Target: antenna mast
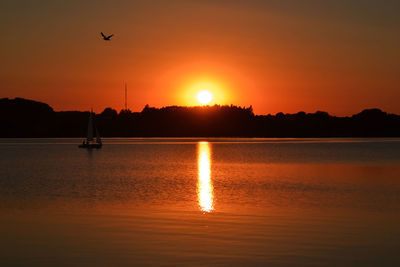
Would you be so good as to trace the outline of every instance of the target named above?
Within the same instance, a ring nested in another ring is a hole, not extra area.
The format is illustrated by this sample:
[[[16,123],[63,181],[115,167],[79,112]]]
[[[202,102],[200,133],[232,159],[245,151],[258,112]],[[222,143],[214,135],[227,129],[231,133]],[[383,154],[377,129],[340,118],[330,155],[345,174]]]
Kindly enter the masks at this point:
[[[127,111],[128,110],[127,107],[127,84],[125,81],[125,110]]]

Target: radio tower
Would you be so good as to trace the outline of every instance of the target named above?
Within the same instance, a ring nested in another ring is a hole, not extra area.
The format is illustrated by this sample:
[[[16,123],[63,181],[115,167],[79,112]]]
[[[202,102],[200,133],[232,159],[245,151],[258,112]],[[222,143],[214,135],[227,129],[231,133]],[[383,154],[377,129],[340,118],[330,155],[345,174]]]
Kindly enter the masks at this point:
[[[127,106],[127,84],[125,81],[125,111],[128,111]]]

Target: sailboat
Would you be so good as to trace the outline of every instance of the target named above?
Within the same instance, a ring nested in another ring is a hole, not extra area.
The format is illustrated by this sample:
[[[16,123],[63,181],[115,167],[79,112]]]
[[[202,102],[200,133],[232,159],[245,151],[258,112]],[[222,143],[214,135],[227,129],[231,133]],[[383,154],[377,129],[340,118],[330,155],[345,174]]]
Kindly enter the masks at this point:
[[[78,148],[86,148],[90,149],[95,148],[101,148],[102,146],[102,142],[97,128],[94,122],[93,115],[93,111],[91,110],[88,123],[88,131],[86,140],[83,140],[82,144],[78,146],[80,147]],[[96,138],[94,141],[93,134],[93,128],[94,129],[96,134]]]

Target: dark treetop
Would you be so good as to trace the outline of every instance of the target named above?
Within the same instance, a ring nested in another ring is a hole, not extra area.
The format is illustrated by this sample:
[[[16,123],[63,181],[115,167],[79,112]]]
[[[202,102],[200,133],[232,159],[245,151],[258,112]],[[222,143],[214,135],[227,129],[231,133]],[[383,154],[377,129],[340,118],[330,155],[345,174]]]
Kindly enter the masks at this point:
[[[327,113],[319,111],[312,113],[299,112],[295,114],[254,115],[252,107],[225,106],[185,107],[172,106],[160,108],[153,108],[146,105],[141,112],[132,112],[123,109],[120,113],[110,108],[106,108],[102,113],[95,116],[95,121],[102,137],[400,137],[400,115],[389,114],[378,109],[368,109],[350,117],[341,117],[331,116]],[[12,99],[2,98],[0,102],[0,137],[82,137],[86,135],[89,112],[68,111],[56,112],[47,104],[19,98]]]

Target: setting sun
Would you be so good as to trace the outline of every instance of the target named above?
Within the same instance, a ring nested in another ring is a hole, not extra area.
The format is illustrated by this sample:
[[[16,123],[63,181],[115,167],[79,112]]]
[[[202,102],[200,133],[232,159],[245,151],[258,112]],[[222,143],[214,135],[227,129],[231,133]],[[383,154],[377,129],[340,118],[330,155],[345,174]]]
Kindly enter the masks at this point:
[[[215,78],[205,77],[198,77],[189,80],[182,83],[181,88],[179,92],[181,100],[184,105],[192,106],[205,105],[222,105],[226,104],[231,103],[232,97],[226,93],[229,92],[226,84]]]
[[[199,103],[203,105],[206,105],[210,103],[213,99],[213,95],[210,91],[204,90],[197,92],[196,98]]]

